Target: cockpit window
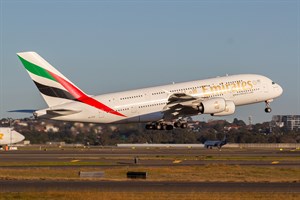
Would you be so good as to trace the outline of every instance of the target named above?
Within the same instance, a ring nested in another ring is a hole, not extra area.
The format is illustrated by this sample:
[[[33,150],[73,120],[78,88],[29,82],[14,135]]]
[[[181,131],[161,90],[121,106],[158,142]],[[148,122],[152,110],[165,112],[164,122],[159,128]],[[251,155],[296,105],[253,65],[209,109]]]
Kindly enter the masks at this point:
[[[276,84],[274,83],[276,82],[272,82],[272,85]]]

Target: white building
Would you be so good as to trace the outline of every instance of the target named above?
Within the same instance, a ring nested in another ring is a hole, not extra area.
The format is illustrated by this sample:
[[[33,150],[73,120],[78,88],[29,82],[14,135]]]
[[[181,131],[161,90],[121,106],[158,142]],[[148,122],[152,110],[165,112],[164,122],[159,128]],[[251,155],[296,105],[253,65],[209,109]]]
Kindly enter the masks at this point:
[[[279,127],[284,127],[288,129],[289,130],[300,130],[300,115],[274,115],[272,118],[272,125],[275,125]]]

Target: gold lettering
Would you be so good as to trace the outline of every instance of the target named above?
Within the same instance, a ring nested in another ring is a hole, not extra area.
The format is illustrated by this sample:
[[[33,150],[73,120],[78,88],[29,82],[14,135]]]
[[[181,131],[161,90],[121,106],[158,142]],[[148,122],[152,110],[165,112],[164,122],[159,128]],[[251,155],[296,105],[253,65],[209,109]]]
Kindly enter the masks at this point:
[[[236,82],[225,83],[225,84],[222,82],[217,85],[211,84],[213,85],[207,85],[201,86],[202,90],[202,93],[205,95],[203,96],[208,96],[216,94],[220,94],[220,93],[224,94],[228,92],[235,92],[239,91],[252,89],[254,86],[252,82],[253,81],[234,81]],[[193,90],[192,89],[192,93],[197,93],[197,89]]]
[[[202,91],[203,93],[207,93],[207,91],[206,86],[202,86]]]
[[[231,92],[233,92],[237,91],[237,89],[236,84],[232,83],[234,84],[231,84]]]
[[[243,90],[247,90],[246,85],[247,87],[247,82],[243,81],[242,84],[242,88]]]
[[[253,87],[253,85],[251,81],[248,81],[247,83],[250,87],[251,90]]]
[[[240,85],[240,81],[237,82],[237,87],[240,88],[241,86]]]
[[[0,140],[4,140],[3,139],[4,134],[0,133]]]
[[[207,90],[206,86],[202,86],[202,88],[201,86],[202,90],[204,97],[205,97],[209,96],[208,92],[208,88]]]
[[[222,90],[221,87],[222,86],[211,86],[210,88],[212,92],[220,92]]]
[[[220,92],[224,94],[228,91],[227,90],[224,84],[222,82],[221,84],[222,90]]]
[[[229,88],[230,84],[226,84],[226,91],[229,91]]]
[[[225,91],[225,87],[223,83],[221,83],[222,91]]]

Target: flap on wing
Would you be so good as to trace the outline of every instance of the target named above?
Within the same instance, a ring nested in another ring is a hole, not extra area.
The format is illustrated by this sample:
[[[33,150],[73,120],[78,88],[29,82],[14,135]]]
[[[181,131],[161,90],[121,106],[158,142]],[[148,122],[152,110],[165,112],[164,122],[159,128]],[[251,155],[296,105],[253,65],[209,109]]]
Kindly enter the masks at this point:
[[[77,110],[63,109],[55,109],[53,110],[47,110],[46,113],[50,115],[58,115],[60,116],[69,115],[81,112],[81,110]]]
[[[191,96],[184,93],[176,93],[174,94],[173,94],[169,97],[168,102],[168,104],[178,103],[187,101],[196,100],[197,98]]]
[[[175,93],[177,94],[173,94],[169,97],[168,102],[164,110],[172,108],[175,106],[179,106],[178,105],[182,107],[191,107],[195,109],[197,109],[197,107],[200,103],[202,100],[201,98],[197,98],[186,94],[184,93]]]

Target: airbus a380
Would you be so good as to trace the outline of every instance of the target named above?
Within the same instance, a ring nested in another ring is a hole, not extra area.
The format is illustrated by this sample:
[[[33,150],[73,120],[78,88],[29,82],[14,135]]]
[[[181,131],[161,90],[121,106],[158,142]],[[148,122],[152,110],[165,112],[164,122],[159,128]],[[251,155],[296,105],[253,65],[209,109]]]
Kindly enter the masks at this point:
[[[193,81],[139,89],[107,94],[96,96],[87,95],[45,60],[35,52],[16,53],[49,107],[41,110],[33,111],[33,115],[38,118],[43,118],[56,120],[86,122],[95,123],[138,123],[143,122],[147,123],[146,129],[169,130],[175,128],[187,128],[186,117],[202,114],[209,114],[213,116],[222,116],[234,114],[236,106],[265,102],[265,112],[271,112],[270,104],[273,100],[281,95],[283,91],[280,86],[265,76],[252,74],[246,74],[227,76]]]

